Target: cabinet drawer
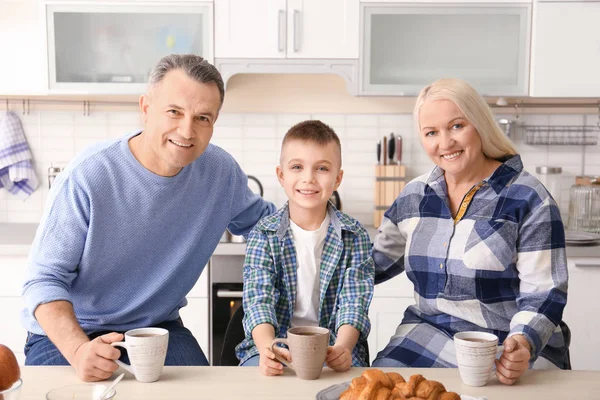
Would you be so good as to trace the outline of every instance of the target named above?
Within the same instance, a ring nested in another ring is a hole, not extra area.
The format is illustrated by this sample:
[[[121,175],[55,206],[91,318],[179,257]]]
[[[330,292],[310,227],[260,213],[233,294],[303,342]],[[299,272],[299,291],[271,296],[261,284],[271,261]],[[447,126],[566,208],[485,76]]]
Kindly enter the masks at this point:
[[[385,282],[375,286],[374,293],[374,297],[391,297],[414,298],[414,286],[405,273],[401,274]]]
[[[209,351],[209,320],[208,299],[200,298],[192,298],[188,300],[188,305],[180,310],[180,315],[184,324],[192,333],[197,340],[205,355],[208,359]]]
[[[0,296],[17,297],[21,296],[22,287],[26,269],[27,269],[28,261],[26,257],[0,257],[0,274],[2,278],[0,281]]]
[[[23,357],[23,350],[25,343],[27,333],[20,323],[20,313],[24,306],[21,297],[0,297],[0,320],[2,323],[0,330],[0,342],[8,347],[16,354],[20,362]]]
[[[200,277],[197,282],[187,295],[188,300],[192,298],[208,298],[208,278],[209,270],[208,265],[204,269]]]

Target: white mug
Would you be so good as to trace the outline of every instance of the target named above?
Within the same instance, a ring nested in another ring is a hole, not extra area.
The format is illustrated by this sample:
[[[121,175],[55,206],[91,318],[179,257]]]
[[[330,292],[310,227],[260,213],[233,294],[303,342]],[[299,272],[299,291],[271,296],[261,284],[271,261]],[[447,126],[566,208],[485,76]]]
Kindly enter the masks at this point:
[[[492,370],[496,358],[503,350],[503,346],[498,346],[499,338],[495,335],[490,333],[473,331],[461,332],[454,335],[454,342],[459,372],[463,383],[470,386],[485,386],[489,380],[494,374]]]
[[[165,361],[168,345],[169,331],[162,328],[139,328],[125,332],[125,341],[111,343],[112,346],[126,348],[131,365],[129,365],[117,360],[117,364],[134,375],[139,382],[153,382],[159,379]]]

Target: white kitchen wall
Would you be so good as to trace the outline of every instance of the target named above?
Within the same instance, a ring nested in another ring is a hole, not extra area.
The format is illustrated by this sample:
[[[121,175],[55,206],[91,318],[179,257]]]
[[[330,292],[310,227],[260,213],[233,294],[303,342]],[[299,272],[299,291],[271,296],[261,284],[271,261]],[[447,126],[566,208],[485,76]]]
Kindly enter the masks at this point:
[[[402,135],[404,144],[403,161],[411,178],[430,170],[433,165],[422,149],[413,129],[412,115],[408,114],[351,114],[223,113],[218,120],[212,142],[222,147],[235,157],[247,174],[256,176],[262,183],[265,189],[265,197],[280,206],[285,202],[286,198],[275,177],[275,167],[278,162],[280,142],[287,129],[297,122],[308,119],[320,119],[334,128],[342,141],[344,180],[339,191],[342,199],[343,210],[356,217],[364,224],[371,225],[374,200],[374,169],[376,140],[391,132]],[[36,168],[41,184],[37,191],[24,202],[0,189],[0,222],[18,223],[23,222],[39,222],[48,190],[47,170],[51,163],[56,166],[63,166],[86,146],[99,141],[119,137],[140,127],[139,115],[137,111],[94,112],[89,116],[83,116],[81,112],[43,110],[33,109],[29,115],[20,115],[34,158]],[[527,170],[535,174],[535,167],[541,165],[561,166],[563,170],[563,189],[560,200],[565,222],[568,205],[568,190],[577,174],[600,175],[600,146],[532,146],[524,144],[521,131],[517,130],[514,138]],[[554,125],[594,125],[597,121],[597,115],[567,114],[534,114],[521,117],[521,121],[527,124]]]

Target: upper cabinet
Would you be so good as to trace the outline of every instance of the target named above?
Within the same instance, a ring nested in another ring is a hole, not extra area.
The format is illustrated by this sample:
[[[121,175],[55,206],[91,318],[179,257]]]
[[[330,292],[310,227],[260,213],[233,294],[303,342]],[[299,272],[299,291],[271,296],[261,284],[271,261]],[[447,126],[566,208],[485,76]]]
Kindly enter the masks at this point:
[[[426,85],[440,78],[451,77],[461,78],[472,84],[482,95],[501,95],[524,96],[528,94],[531,3],[502,2],[494,3],[444,3],[413,2],[409,3],[365,3],[361,5],[362,20],[361,73],[358,93],[368,95],[392,95],[415,96]]]
[[[123,93],[140,93],[144,91],[151,69],[162,56],[172,53],[192,53],[200,55],[213,62],[213,15],[212,3],[191,2],[160,5],[137,5],[133,2],[112,3],[108,4],[95,2],[58,4],[53,2],[45,5],[48,57],[48,77],[50,90],[56,92]]]
[[[9,2],[0,0],[0,47],[4,55],[0,64],[0,95],[41,94],[45,92],[47,85],[45,70],[45,46],[42,39],[43,33],[39,18],[39,10],[36,3],[31,1]]]
[[[538,97],[600,97],[600,1],[555,1],[549,2],[540,0],[536,5],[534,13],[531,84],[531,95]]]
[[[244,58],[357,59],[359,51],[359,0],[257,0],[253,1],[243,0],[215,0],[215,58]]]

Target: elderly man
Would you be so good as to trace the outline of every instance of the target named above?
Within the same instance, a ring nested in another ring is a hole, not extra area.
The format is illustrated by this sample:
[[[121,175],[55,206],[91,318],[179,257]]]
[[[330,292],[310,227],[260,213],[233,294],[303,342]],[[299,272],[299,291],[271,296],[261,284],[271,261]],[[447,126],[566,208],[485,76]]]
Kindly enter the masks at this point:
[[[163,58],[151,73],[148,92],[139,101],[144,129],[117,140],[93,146],[75,158],[54,183],[30,255],[30,264],[23,291],[26,307],[22,316],[23,325],[29,331],[25,348],[27,365],[72,365],[81,379],[91,381],[107,379],[118,368],[115,362],[122,354],[109,343],[123,340],[122,332],[135,328],[155,326],[169,330],[169,347],[166,358],[166,365],[209,365],[194,336],[179,319],[179,309],[187,304],[185,296],[196,282],[226,228],[235,234],[247,234],[257,221],[275,210],[274,205],[263,200],[248,189],[246,176],[232,157],[219,147],[209,144],[224,98],[223,80],[214,66],[196,55],[171,55]]]

